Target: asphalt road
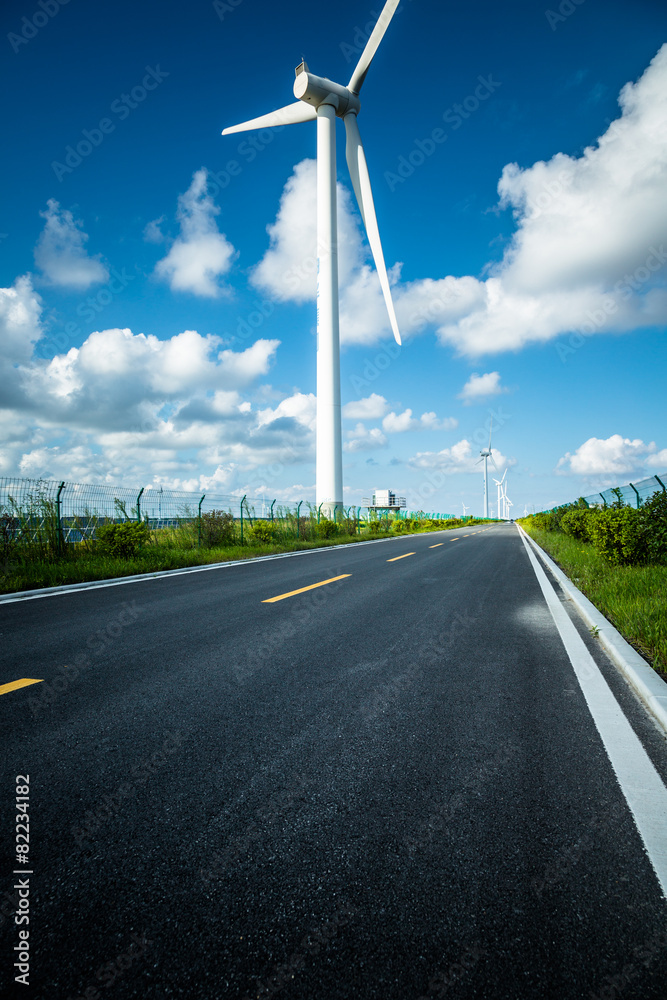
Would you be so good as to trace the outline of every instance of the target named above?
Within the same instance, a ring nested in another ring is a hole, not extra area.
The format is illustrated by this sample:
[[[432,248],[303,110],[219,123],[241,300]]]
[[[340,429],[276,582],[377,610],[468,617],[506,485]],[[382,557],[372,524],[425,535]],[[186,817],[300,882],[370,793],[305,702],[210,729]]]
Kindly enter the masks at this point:
[[[11,996],[19,927],[15,925],[14,776],[30,777],[30,988],[16,984],[16,995],[38,1000],[153,998],[344,1000],[607,998],[662,1000],[667,996],[667,905],[516,528],[504,525],[408,537],[203,572],[0,605],[0,685],[25,677],[42,681],[0,696],[3,772],[1,801],[0,994]],[[667,776],[667,746],[582,625],[577,625],[664,781]],[[343,579],[268,604],[270,599],[336,577]]]

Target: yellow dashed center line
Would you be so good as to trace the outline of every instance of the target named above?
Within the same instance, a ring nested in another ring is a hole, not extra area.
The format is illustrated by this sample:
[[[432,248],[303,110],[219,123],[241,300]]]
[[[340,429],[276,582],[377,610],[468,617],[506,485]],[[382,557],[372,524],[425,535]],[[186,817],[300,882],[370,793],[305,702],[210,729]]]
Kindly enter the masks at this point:
[[[267,599],[263,600],[262,603],[273,603],[326,585],[351,576],[351,574],[342,574],[342,575],[319,582],[302,588]]]
[[[429,548],[434,549],[432,548],[438,547],[444,544],[445,543],[437,543],[437,544],[429,546]]]
[[[44,681],[41,679],[37,679],[23,678],[0,686],[0,696],[23,687],[42,682]]]
[[[414,552],[410,552],[400,556],[395,557],[391,559],[388,559],[387,562],[391,562],[399,560],[415,554]]]

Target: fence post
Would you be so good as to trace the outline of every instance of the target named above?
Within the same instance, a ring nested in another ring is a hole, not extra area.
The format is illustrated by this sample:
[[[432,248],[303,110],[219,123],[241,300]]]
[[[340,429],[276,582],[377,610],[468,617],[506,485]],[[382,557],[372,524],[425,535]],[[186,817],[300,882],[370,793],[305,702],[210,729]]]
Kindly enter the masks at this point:
[[[138,495],[137,500],[137,521],[139,522],[141,521],[140,506],[140,500],[142,495],[144,491],[144,487],[142,487]]]
[[[63,539],[61,517],[61,507],[62,503],[61,498],[61,494],[65,486],[65,482],[64,481],[60,483],[57,493],[56,500],[56,518],[57,522],[56,526],[57,548],[57,553],[61,556],[63,549]]]
[[[297,538],[301,537],[300,536],[300,509],[303,502],[304,501],[299,501],[298,505],[297,506]]]
[[[275,498],[272,502],[270,512],[270,519],[273,524],[274,518],[274,513],[273,515],[274,506],[276,502]]]
[[[198,505],[198,548],[201,548],[201,510],[202,504],[206,494],[204,494],[201,498]]]
[[[636,495],[637,500],[636,505],[638,510],[639,509],[641,505],[641,501],[639,493],[634,484],[630,483],[629,483]]]
[[[245,501],[247,495],[244,495],[241,501],[240,508],[240,518],[241,540],[241,545],[245,544],[244,543],[244,539],[243,516],[243,504]]]
[[[667,489],[661,479],[656,475],[654,477],[660,485],[661,486],[663,491],[667,493]]]
[[[318,526],[320,522],[321,511],[321,507],[323,503],[323,502],[319,505],[318,509],[317,520]]]

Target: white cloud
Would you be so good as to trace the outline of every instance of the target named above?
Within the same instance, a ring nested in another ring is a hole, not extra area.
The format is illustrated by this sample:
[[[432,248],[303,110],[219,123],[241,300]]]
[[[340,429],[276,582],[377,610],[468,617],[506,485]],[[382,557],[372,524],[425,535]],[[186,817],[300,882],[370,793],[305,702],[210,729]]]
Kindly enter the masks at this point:
[[[419,452],[408,461],[409,467],[417,469],[435,469],[450,474],[478,472],[483,469],[483,463],[479,462],[479,451],[473,450],[473,446],[466,438],[451,447],[443,449],[438,452]],[[493,447],[491,451],[496,465],[499,469],[514,464],[514,460],[509,459]],[[494,467],[490,461],[490,473]]]
[[[297,164],[284,189],[276,221],[267,227],[270,239],[270,247],[252,273],[252,283],[275,300],[301,303],[315,300],[317,271],[317,231],[316,164],[314,160],[304,160]],[[342,343],[371,343],[379,339],[388,328],[388,319],[377,274],[364,262],[368,252],[362,240],[360,229],[360,220],[354,208],[351,192],[339,183],[337,187],[338,211],[338,261],[340,296],[340,334]],[[389,270],[390,280],[398,280],[400,264]]]
[[[219,279],[229,271],[236,254],[234,247],[218,229],[215,218],[220,211],[207,191],[207,170],[201,169],[196,171],[189,189],[178,198],[178,216],[181,232],[172,245],[166,257],[159,261],[155,269],[156,275],[169,281],[172,291],[185,291],[202,297],[217,298],[225,291]],[[150,232],[153,236],[157,235],[156,224],[149,222]]]
[[[9,288],[0,288],[0,350],[2,361],[12,363],[26,361],[31,357],[33,346],[42,337],[41,317],[42,299],[33,289],[30,277],[26,275],[16,279],[13,286]]]
[[[349,431],[345,434],[346,440],[343,445],[344,451],[351,453],[373,450],[386,446],[388,440],[379,427],[376,427],[368,429],[363,423],[359,422],[353,430]]]
[[[667,448],[666,448],[650,456],[647,461],[648,467],[655,470],[662,469],[667,469]]]
[[[564,333],[623,332],[667,322],[665,219],[667,212],[667,45],[663,46],[637,83],[628,83],[620,93],[621,117],[578,158],[561,153],[524,169],[513,163],[504,168],[498,186],[501,206],[513,208],[517,229],[506,253],[484,281],[474,276],[452,276],[400,284],[400,263],[392,267],[393,293],[399,325],[404,336],[435,328],[440,341],[471,357],[548,341]],[[302,161],[287,182],[276,221],[269,229],[272,245],[254,272],[254,281],[276,300],[304,302],[315,298],[316,256],[315,162]],[[339,186],[341,342],[369,344],[391,334],[377,276],[372,272],[349,194]]]
[[[601,476],[621,477],[644,474],[648,466],[654,467],[663,466],[667,459],[667,449],[658,454],[654,441],[646,444],[643,440],[624,438],[617,433],[606,439],[590,438],[576,449],[575,453],[568,453],[559,460],[557,469],[563,472],[581,475],[586,477]]]
[[[165,238],[160,227],[164,220],[164,216],[160,216],[159,218],[150,221],[145,227],[143,231],[143,236],[145,241],[151,243],[161,243]]]
[[[425,430],[437,430],[441,429],[450,430],[458,426],[458,421],[454,418],[446,418],[439,420],[434,412],[426,412],[418,419],[412,416],[412,409],[408,408],[399,415],[392,411],[384,417],[382,425],[384,431],[388,433],[402,433],[408,431]]]
[[[380,419],[386,414],[388,407],[387,399],[373,392],[369,397],[347,403],[343,406],[342,411],[343,417],[362,421],[367,420]]]
[[[500,375],[498,371],[487,373],[481,375],[473,372],[458,397],[464,401],[464,405],[469,405],[480,400],[503,393],[507,391],[500,383]]]
[[[268,408],[257,412],[259,426],[275,423],[275,421],[286,420],[294,421],[302,426],[314,431],[316,422],[316,398],[314,394],[296,393],[284,399],[274,409]]]
[[[82,223],[74,218],[69,210],[61,209],[59,202],[50,198],[47,203],[47,211],[39,213],[45,220],[45,224],[34,251],[35,262],[51,285],[72,289],[78,291],[85,291],[93,284],[108,281],[109,273],[99,256],[89,257],[84,247],[89,237],[81,228]]]

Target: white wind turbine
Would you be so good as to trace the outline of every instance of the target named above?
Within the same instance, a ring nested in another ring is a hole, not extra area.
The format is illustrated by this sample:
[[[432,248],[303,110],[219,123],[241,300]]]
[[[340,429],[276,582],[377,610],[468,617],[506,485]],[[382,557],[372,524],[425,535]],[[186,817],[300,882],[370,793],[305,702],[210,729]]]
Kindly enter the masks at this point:
[[[497,484],[497,511],[498,519],[504,518],[504,511],[502,503],[504,496],[503,484],[508,470],[506,468],[500,481],[494,478],[494,482]]]
[[[504,494],[505,508],[505,519],[510,520],[510,509],[513,505],[512,501],[507,497],[506,493]]]
[[[467,506],[462,502],[463,516],[465,518],[467,510],[471,508]]]
[[[344,120],[347,136],[346,155],[349,172],[375,263],[395,339],[401,344],[379,233],[366,160],[357,122],[357,115],[360,109],[359,93],[372,60],[400,1],[387,0],[347,86],[311,74],[305,60],[297,67],[293,93],[298,99],[295,103],[235,126],[224,129],[223,134],[317,120],[317,237],[318,271],[317,294],[317,413],[316,436],[316,503],[331,518],[342,508],[343,495],[340,372],[335,120],[338,116]]]
[[[497,469],[495,461],[493,458],[491,447],[492,423],[492,417],[491,419],[488,447],[480,452],[480,458],[476,464],[480,464],[483,459],[484,463],[484,518],[488,518],[488,458],[490,457],[495,469]]]

